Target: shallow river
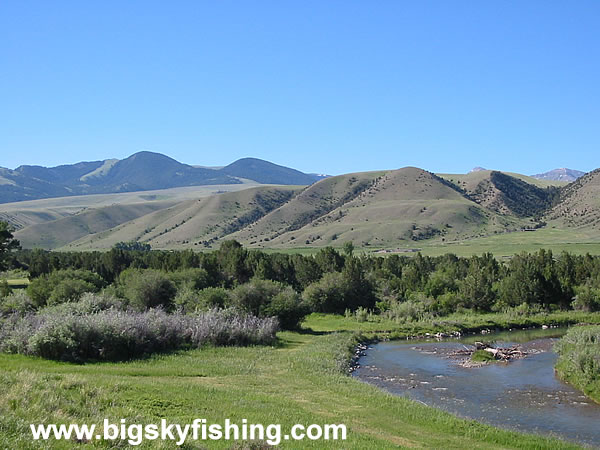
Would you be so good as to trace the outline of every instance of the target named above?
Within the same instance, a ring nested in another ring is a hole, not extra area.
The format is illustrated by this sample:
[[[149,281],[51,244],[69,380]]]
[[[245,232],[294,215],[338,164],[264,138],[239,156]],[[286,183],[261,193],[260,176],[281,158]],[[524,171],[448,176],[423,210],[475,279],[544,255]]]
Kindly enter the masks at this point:
[[[509,332],[442,341],[404,341],[382,342],[369,347],[365,355],[359,361],[360,366],[354,373],[355,377],[380,387],[392,393],[405,396],[459,415],[498,426],[547,435],[553,435],[593,446],[600,447],[600,406],[585,397],[581,392],[562,382],[555,376],[553,367],[557,357],[551,347],[565,329],[547,329]],[[519,343],[530,356],[507,363],[493,363],[481,367],[469,368],[462,367],[457,359],[448,355],[477,340],[494,341],[499,347]]]

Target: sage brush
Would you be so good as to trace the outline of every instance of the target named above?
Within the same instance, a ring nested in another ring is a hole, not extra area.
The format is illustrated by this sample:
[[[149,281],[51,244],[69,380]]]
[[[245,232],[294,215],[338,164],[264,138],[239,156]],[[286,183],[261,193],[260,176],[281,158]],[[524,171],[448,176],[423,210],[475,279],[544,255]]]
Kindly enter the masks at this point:
[[[0,322],[0,352],[17,353],[64,361],[83,362],[91,360],[119,361],[171,350],[197,348],[207,345],[225,346],[271,344],[275,342],[279,322],[273,318],[259,318],[230,310],[212,310],[190,315],[177,313],[169,314],[160,309],[153,309],[145,312],[125,311],[113,308],[89,314],[59,310],[54,313],[18,315],[13,315]]]

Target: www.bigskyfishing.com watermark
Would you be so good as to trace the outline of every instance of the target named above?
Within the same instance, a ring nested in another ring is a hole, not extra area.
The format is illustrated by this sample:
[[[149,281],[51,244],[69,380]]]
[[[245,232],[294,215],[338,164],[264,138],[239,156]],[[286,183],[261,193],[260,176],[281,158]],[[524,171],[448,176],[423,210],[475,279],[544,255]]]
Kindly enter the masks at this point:
[[[146,424],[127,424],[126,419],[121,419],[119,424],[111,423],[108,419],[104,419],[101,429],[95,424],[30,424],[33,440],[76,440],[81,442],[100,441],[124,441],[133,446],[141,445],[145,441],[161,440],[166,441],[172,441],[177,445],[183,445],[187,440],[196,441],[216,441],[220,440],[245,441],[263,441],[270,445],[277,446],[283,441],[320,440],[346,440],[347,430],[345,424],[306,425],[296,424],[291,427],[288,433],[284,433],[281,424],[253,424],[244,419],[238,424],[227,419],[222,423],[208,423],[206,419],[195,419],[192,423],[184,424],[169,423],[163,418],[160,423]]]

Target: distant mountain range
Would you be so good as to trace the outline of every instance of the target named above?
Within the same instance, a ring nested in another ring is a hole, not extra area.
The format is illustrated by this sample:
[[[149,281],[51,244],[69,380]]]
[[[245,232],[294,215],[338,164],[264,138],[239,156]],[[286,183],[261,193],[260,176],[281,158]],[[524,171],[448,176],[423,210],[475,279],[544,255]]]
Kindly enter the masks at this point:
[[[572,182],[585,175],[585,172],[580,171],[566,168],[559,168],[540,174],[532,175],[533,178],[547,180],[551,180],[568,182]]]
[[[559,168],[543,173],[532,175],[530,177],[541,180],[547,180],[564,182],[568,183],[572,182],[576,180],[586,173],[578,170],[564,168]],[[486,171],[487,169],[480,167],[474,167],[469,173],[477,172],[482,171]]]
[[[238,184],[248,180],[263,184],[300,185],[308,185],[323,178],[323,176],[308,174],[263,160],[252,158],[244,158],[222,168],[206,168],[184,164],[162,154],[144,151],[135,154],[123,160],[112,159],[101,161],[85,162],[48,168],[40,166],[21,166],[14,170],[0,168],[0,203],[77,195],[130,192],[190,186]]]

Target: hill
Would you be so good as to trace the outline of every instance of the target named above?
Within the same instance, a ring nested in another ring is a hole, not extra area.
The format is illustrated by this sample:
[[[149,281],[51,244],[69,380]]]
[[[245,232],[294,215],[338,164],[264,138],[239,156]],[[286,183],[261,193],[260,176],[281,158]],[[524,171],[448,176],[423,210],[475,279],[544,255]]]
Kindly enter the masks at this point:
[[[76,214],[87,209],[104,207],[114,205],[129,205],[155,201],[169,201],[174,204],[186,200],[195,199],[226,192],[243,190],[260,185],[252,182],[245,182],[241,184],[197,186],[184,187],[156,190],[108,194],[96,194],[33,200],[0,204],[0,220],[6,221],[17,230],[21,229],[27,226],[51,221]]]
[[[370,246],[385,247],[429,239],[443,240],[471,236],[522,226],[517,219],[507,219],[486,210],[464,196],[454,185],[431,173],[412,167],[407,167],[396,171],[353,174],[329,178],[312,185],[294,199],[251,226],[232,236],[249,245],[268,246],[314,246],[335,245],[336,241],[352,241],[360,247]],[[332,187],[338,188],[332,193]]]
[[[495,171],[482,170],[464,175],[440,175],[445,179],[456,185],[468,198],[494,212],[505,215],[513,215],[520,218],[541,216],[555,202],[558,195],[558,188],[554,182],[540,182],[529,177]]]
[[[415,167],[406,167],[398,170],[354,173],[324,178],[308,186],[220,185],[125,193],[81,196],[7,204],[0,212],[22,228],[16,234],[26,247],[72,249],[107,249],[118,242],[131,240],[149,243],[155,248],[215,248],[225,239],[235,239],[252,248],[316,248],[351,241],[359,248],[396,249],[432,248],[473,243],[473,248],[481,248],[486,241],[505,244],[511,240],[509,233],[524,243],[542,244],[546,237],[566,246],[574,236],[567,229],[577,227],[583,230],[577,236],[577,244],[586,244],[600,222],[600,171],[593,172],[568,185],[559,181],[534,179],[523,175],[484,170],[459,175],[445,174],[437,175]],[[167,174],[178,169],[177,162],[162,160]],[[95,173],[106,172],[106,166],[101,165]],[[137,186],[145,180],[131,177]],[[119,172],[114,172],[114,179],[119,180]],[[110,163],[110,171],[119,165]],[[289,173],[284,167],[279,173]]]
[[[586,173],[581,171],[565,168],[559,168],[540,174],[532,175],[533,178],[544,180],[551,180],[568,182],[572,182],[576,180]]]
[[[171,204],[168,202],[147,202],[131,205],[115,205],[94,209],[86,209],[76,214],[51,221],[32,225],[16,232],[15,236],[25,248],[35,248],[54,249],[87,235],[110,229],[122,223],[127,222],[154,211],[163,209]]]
[[[151,244],[154,248],[209,247],[219,239],[224,238],[257,220],[283,204],[295,195],[300,189],[292,187],[258,187],[236,192],[224,193],[199,199],[183,201],[124,223],[112,229],[85,236],[78,240],[74,240],[63,248],[68,249],[110,248],[120,241],[137,241]]]
[[[550,210],[547,216],[549,220],[554,220],[563,225],[569,227],[584,227],[596,229],[600,229],[600,168],[586,174],[564,188],[560,191],[560,202]]]
[[[85,162],[48,168],[40,166],[21,166],[14,170],[0,168],[0,203],[5,203],[47,198],[53,198],[80,195],[101,194],[163,189],[191,186],[240,184],[250,181],[262,184],[307,185],[323,177],[305,173],[255,158],[244,158],[222,168],[209,168],[184,164],[162,154],[144,151],[122,160],[111,159],[102,161]]]

